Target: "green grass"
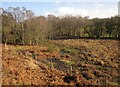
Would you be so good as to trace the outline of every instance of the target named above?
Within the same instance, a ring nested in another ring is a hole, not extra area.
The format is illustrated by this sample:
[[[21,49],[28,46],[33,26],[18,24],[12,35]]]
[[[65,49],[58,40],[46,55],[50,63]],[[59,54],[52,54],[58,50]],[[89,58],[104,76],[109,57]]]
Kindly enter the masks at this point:
[[[73,65],[74,63],[75,65],[75,62],[70,60],[59,60],[65,63],[67,67],[68,66],[69,67]]]

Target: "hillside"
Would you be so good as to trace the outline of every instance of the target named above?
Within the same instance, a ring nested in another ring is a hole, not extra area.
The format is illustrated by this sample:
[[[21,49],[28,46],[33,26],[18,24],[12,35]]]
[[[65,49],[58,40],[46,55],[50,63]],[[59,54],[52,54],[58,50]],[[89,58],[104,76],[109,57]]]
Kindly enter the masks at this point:
[[[77,85],[75,86],[82,85],[118,85],[118,78],[119,80],[118,69],[119,62],[118,53],[118,45],[119,41],[117,40],[92,40],[88,39],[74,40],[70,39],[72,40],[53,40],[41,42],[41,44],[39,45],[29,46],[9,45],[8,44],[6,48],[4,47],[6,46],[2,45],[3,50],[2,51],[2,79],[3,85]]]

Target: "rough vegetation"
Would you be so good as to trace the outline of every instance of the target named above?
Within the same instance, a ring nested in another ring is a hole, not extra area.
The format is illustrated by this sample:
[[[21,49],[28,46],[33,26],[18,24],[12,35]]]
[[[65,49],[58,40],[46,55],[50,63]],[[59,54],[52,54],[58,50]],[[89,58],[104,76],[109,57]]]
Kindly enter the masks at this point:
[[[15,45],[17,46],[11,45],[7,45],[6,47],[3,43],[2,48],[3,48],[2,55],[2,84],[5,85],[56,85],[74,85],[78,86],[83,85],[118,85],[119,78],[118,71],[119,67],[118,49],[118,45],[119,41],[115,40],[94,40],[86,39],[76,40],[70,39],[72,40],[52,40],[43,42],[39,45],[29,46],[27,45],[23,46]]]

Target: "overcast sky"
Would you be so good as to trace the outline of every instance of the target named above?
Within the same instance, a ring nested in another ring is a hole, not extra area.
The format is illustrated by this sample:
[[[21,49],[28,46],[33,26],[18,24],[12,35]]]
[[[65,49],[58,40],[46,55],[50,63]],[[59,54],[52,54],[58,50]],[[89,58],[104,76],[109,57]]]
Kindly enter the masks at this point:
[[[64,2],[66,0],[62,1],[64,0],[45,0],[47,1],[43,0],[2,0],[2,4],[1,4],[3,8],[14,7],[26,7],[28,9],[32,10],[35,14],[35,15],[39,16],[37,15],[42,15],[47,16],[48,14],[52,14],[56,16],[60,16],[69,15],[77,16],[78,15],[83,17],[88,16],[91,18],[99,17],[100,18],[105,18],[117,15],[118,13],[118,0],[89,0],[91,1],[85,0],[84,2],[81,0],[68,1]]]

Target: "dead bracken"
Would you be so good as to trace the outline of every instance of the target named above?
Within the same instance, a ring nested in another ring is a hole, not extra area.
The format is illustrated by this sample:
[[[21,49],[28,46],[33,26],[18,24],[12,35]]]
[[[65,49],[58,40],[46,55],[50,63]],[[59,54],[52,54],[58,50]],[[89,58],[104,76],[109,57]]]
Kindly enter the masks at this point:
[[[3,58],[2,62],[3,64],[2,75],[2,79],[3,85],[74,85],[78,86],[83,85],[97,85],[101,84],[118,85],[118,58],[116,58],[118,52],[117,47],[118,41],[116,40],[86,40],[82,39],[80,40],[50,40],[49,45],[44,44],[33,46],[18,46],[20,45],[15,46],[11,45],[6,46],[10,49],[8,50],[4,49],[4,44],[0,46],[2,47],[3,45],[3,55],[2,53]],[[50,45],[53,46],[49,49]],[[105,56],[101,56],[102,53]],[[108,44],[109,46],[111,48],[108,48]],[[105,51],[108,50],[109,52]],[[115,44],[114,46],[112,45]]]

